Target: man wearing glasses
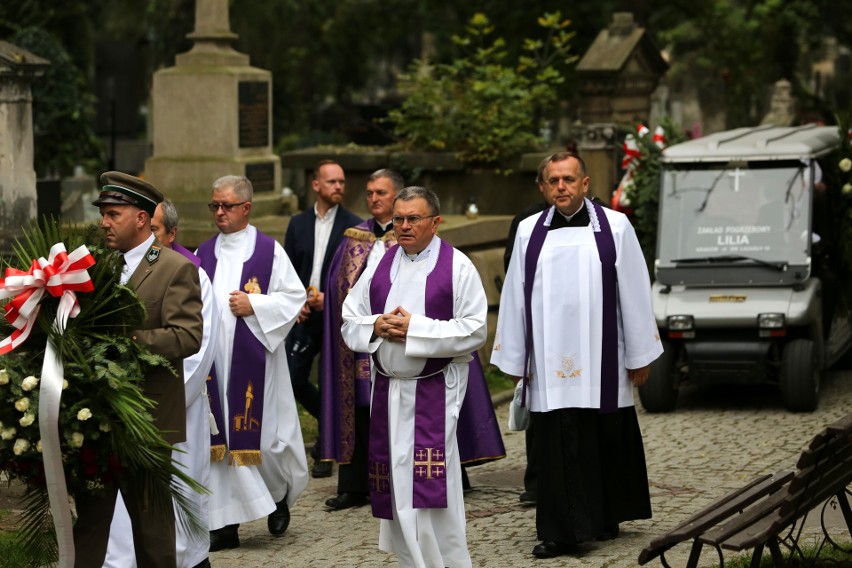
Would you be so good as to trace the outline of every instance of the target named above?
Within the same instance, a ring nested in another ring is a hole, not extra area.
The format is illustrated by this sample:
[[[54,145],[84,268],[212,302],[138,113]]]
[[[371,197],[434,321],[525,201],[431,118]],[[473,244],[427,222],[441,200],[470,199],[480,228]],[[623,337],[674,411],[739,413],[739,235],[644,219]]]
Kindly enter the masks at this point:
[[[289,378],[284,341],[305,302],[305,290],[282,247],[272,238],[262,233],[249,223],[253,193],[252,183],[244,176],[226,176],[214,181],[210,208],[219,231],[217,236],[203,243],[196,252],[211,280],[221,313],[221,322],[215,350],[216,354],[208,389],[218,432],[211,437],[210,506],[210,551],[239,547],[238,524],[267,516],[269,532],[277,537],[286,531],[290,520],[289,508],[307,485],[307,463],[296,406]]]
[[[400,566],[472,566],[467,546],[460,456],[456,433],[459,414],[465,397],[471,353],[482,346],[486,339],[487,300],[479,275],[469,258],[435,235],[441,221],[438,197],[423,187],[409,187],[400,191],[394,200],[392,221],[398,245],[390,248],[374,268],[368,267],[344,301],[342,336],[352,351],[372,353],[373,384],[368,466],[372,514],[381,519],[379,549],[397,554]]]

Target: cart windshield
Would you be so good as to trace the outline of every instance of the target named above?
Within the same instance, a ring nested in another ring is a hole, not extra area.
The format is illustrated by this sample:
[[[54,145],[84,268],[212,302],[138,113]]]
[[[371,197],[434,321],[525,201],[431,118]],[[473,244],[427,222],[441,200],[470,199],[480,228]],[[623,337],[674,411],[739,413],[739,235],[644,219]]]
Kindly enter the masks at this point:
[[[741,267],[757,267],[771,272],[773,268],[785,270],[787,266],[807,266],[810,252],[810,213],[813,178],[812,165],[797,160],[780,163],[673,164],[663,170],[660,204],[658,243],[658,267],[691,270],[697,267],[715,266],[715,270],[735,270]],[[728,275],[725,280],[736,280],[735,276]]]

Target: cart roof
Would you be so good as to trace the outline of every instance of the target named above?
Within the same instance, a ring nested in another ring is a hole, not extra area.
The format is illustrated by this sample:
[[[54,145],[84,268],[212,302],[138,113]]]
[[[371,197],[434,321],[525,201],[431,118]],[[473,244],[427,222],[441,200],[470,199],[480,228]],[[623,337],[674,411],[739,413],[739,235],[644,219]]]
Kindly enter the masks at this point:
[[[834,149],[840,140],[837,126],[819,126],[814,123],[795,127],[778,127],[770,125],[740,128],[713,134],[668,147],[663,152],[662,161],[667,163],[688,162],[710,162],[740,160],[784,160],[817,157]]]

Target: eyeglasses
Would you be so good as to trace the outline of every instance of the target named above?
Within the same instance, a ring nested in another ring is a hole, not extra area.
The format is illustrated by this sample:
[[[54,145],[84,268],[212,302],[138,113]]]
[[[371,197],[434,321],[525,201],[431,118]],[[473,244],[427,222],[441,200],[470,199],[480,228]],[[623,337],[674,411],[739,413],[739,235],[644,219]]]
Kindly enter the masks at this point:
[[[411,227],[417,226],[425,219],[429,218],[436,217],[436,215],[428,215],[426,216],[396,216],[392,217],[392,221],[394,226],[402,226],[407,220]]]
[[[220,207],[226,212],[230,212],[234,208],[249,202],[244,200],[243,202],[231,203],[210,203],[207,205],[208,209],[212,212],[217,212]]]

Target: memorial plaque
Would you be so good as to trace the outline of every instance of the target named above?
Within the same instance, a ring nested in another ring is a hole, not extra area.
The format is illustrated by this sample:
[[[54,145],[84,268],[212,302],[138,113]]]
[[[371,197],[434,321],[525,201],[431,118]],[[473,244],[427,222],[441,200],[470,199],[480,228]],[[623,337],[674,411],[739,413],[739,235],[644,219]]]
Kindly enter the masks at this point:
[[[274,162],[263,162],[259,163],[247,164],[245,170],[245,175],[252,183],[253,188],[255,192],[274,191],[275,171]]]
[[[238,100],[239,125],[239,148],[256,147],[264,147],[268,145],[269,139],[269,99],[268,82],[254,81],[240,81],[239,85]]]

